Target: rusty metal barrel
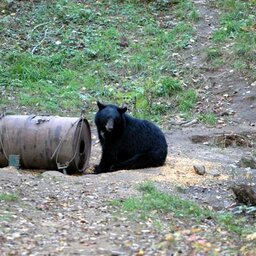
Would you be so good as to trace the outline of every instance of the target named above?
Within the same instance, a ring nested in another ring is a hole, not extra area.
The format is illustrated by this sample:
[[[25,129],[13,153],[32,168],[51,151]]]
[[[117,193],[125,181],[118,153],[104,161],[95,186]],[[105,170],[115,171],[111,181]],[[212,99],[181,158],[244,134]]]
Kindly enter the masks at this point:
[[[28,169],[59,170],[65,169],[70,174],[84,171],[88,167],[91,150],[91,133],[88,121],[84,118],[65,117],[53,116],[44,116],[8,115],[2,115],[0,118],[0,167],[8,166],[9,161],[8,160],[10,155],[18,155],[20,159],[20,167]]]

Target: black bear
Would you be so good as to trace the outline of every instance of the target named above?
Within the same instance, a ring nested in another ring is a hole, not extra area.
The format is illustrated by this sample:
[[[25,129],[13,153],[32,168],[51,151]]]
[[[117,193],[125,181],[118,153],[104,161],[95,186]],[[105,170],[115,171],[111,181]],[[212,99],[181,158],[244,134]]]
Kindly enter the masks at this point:
[[[95,117],[95,122],[97,129],[99,138],[102,148],[102,155],[100,164],[95,166],[94,172],[96,173],[109,172],[124,169],[136,169],[150,167],[155,167],[163,165],[165,162],[167,154],[167,143],[164,135],[160,129],[151,122],[134,118],[125,113],[128,109],[125,107],[121,108],[111,104],[105,105],[98,101],[97,104],[99,109]]]

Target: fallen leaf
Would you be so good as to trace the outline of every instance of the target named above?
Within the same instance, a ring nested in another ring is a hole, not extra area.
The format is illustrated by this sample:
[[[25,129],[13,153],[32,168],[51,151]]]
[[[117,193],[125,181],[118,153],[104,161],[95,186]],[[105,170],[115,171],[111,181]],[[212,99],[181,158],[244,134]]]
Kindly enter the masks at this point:
[[[136,254],[136,256],[141,256],[145,255],[145,253],[141,248]]]
[[[256,24],[255,24],[251,26],[248,26],[242,27],[242,30],[250,32],[256,32]]]
[[[165,236],[165,240],[171,242],[175,241],[174,240],[174,236],[172,234],[168,234]]]
[[[256,240],[256,232],[251,234],[250,234],[246,236],[246,240],[251,241]]]

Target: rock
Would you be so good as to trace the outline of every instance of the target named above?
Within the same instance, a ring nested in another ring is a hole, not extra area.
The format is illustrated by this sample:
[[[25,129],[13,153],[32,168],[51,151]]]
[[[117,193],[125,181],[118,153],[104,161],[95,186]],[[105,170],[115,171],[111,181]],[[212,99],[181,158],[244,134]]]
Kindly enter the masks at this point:
[[[64,176],[63,173],[62,173],[58,171],[47,171],[41,174],[43,175],[41,176],[46,177],[51,177]]]
[[[196,173],[196,174],[200,175],[204,175],[206,171],[205,170],[205,166],[201,165],[194,165],[193,167]]]
[[[255,188],[252,187],[248,185],[240,184],[242,185],[235,185],[231,187],[231,188],[234,193],[236,197],[236,201],[239,203],[242,203],[248,205],[256,205],[256,195]]]
[[[7,171],[8,172],[15,173],[19,174],[20,173],[16,167],[12,166],[8,166],[8,167],[1,168],[1,171]]]
[[[116,256],[125,255],[125,253],[121,251],[117,251],[113,250],[112,252],[111,250],[111,256]]]
[[[252,155],[246,155],[242,156],[242,157],[238,163],[238,166],[241,167],[245,168],[250,167],[252,169],[256,169],[256,157],[255,157]]]
[[[218,170],[212,170],[208,172],[208,173],[214,177],[219,177],[221,174],[222,173]]]

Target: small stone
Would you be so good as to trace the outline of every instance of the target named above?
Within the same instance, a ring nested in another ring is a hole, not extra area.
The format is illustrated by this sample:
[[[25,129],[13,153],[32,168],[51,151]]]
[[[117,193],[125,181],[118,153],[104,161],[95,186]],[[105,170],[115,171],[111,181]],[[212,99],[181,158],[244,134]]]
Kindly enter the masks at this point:
[[[125,253],[120,251],[111,251],[111,256],[116,256],[125,255]]]
[[[146,234],[150,233],[152,231],[148,230],[141,230],[141,233]]]
[[[200,175],[204,175],[206,171],[205,170],[205,166],[201,165],[194,165],[193,167],[196,173],[196,174]]]
[[[221,174],[219,170],[212,170],[208,173],[214,177],[219,177]]]
[[[64,176],[63,173],[62,173],[58,171],[45,171],[47,172],[43,172],[42,175],[44,177],[51,177]]]
[[[131,248],[133,251],[137,251],[138,250],[140,246],[138,244],[134,243],[133,243]]]
[[[22,235],[18,232],[14,232],[12,235],[12,238],[15,239],[22,237],[20,236]]]

